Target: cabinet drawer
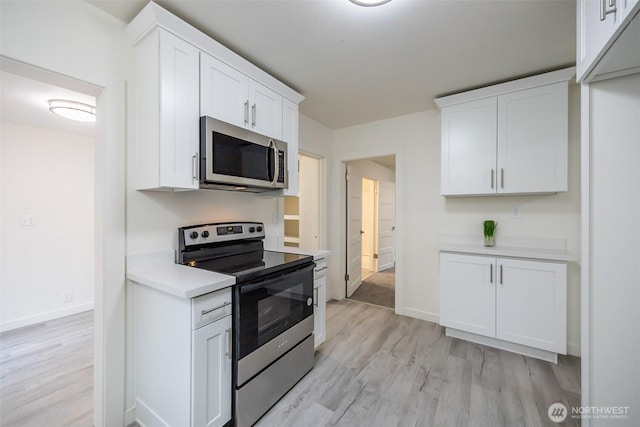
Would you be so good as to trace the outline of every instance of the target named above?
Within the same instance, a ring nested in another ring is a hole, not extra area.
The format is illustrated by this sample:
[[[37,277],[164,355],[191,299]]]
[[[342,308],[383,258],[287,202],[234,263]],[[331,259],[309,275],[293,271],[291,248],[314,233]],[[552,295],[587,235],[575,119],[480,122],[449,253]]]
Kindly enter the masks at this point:
[[[194,330],[224,317],[231,315],[232,311],[232,295],[231,288],[227,288],[219,291],[213,292],[192,299],[192,327]]]
[[[327,267],[326,260],[324,259],[320,259],[315,261],[316,265],[314,269],[314,280],[325,276],[326,275]]]

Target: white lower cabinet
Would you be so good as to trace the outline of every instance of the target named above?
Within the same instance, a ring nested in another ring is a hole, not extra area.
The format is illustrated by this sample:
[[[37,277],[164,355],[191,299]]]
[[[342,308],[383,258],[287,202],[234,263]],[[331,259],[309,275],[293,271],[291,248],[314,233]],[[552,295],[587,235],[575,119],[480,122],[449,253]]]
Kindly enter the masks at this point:
[[[232,377],[231,342],[232,324],[231,287],[190,299],[180,298],[140,284],[135,284],[134,308],[134,335],[135,421],[142,426],[187,427],[222,427],[231,420]]]
[[[497,340],[554,353],[566,354],[566,294],[567,272],[566,263],[450,253],[440,253],[440,323],[447,328]],[[496,345],[519,352],[520,348]],[[501,343],[481,341],[489,345]]]
[[[325,259],[317,259],[314,271],[314,347],[316,348],[325,341],[326,335],[326,275],[327,265]]]
[[[206,427],[221,426],[231,419],[231,372],[232,368],[231,349],[231,315],[200,328],[193,332],[193,348],[192,355],[193,359],[192,382],[193,389],[192,394],[192,427]]]

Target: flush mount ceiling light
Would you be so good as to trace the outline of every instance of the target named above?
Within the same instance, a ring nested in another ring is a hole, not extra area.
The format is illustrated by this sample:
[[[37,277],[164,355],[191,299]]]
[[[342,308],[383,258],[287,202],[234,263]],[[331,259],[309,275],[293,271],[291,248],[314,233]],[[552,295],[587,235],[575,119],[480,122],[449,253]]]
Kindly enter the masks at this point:
[[[54,113],[65,118],[78,121],[87,122],[95,122],[96,108],[90,105],[70,100],[53,99],[48,101],[49,105],[49,110]]]
[[[348,0],[355,4],[360,6],[369,7],[378,6],[387,3],[392,0]]]

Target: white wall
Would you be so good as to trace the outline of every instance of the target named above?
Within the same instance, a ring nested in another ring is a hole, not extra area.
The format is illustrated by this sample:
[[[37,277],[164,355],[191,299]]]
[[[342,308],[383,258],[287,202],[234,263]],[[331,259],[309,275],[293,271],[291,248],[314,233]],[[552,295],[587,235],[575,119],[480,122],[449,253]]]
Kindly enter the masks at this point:
[[[397,312],[431,321],[438,321],[439,309],[439,255],[437,250],[438,236],[442,234],[482,234],[482,220],[489,218],[498,220],[497,239],[501,236],[566,239],[568,252],[580,254],[580,162],[579,89],[573,84],[570,91],[569,172],[569,192],[553,195],[443,198],[440,193],[440,115],[437,109],[333,131],[333,155],[334,160],[330,195],[333,208],[332,220],[336,226],[331,229],[332,253],[336,259],[344,259],[342,213],[344,209],[344,186],[340,176],[342,168],[341,160],[374,157],[393,147],[400,153],[396,156],[398,181],[397,187],[400,210],[397,220],[398,257],[397,262],[397,284],[402,287],[402,295]],[[570,263],[568,272],[568,350],[573,354],[580,354],[580,277],[578,264]],[[335,270],[329,295],[334,298],[344,297],[344,282],[340,280],[345,271]],[[516,219],[511,219],[511,208],[514,204],[520,207],[521,217]]]
[[[96,285],[95,304],[94,425],[98,427],[123,425],[125,358],[124,262],[125,240],[124,220],[125,184],[125,146],[126,82],[131,74],[133,49],[123,30],[123,24],[85,1],[18,1],[2,0],[0,4],[0,54],[36,67],[33,72],[39,75],[43,70],[55,71],[57,78],[69,82],[66,76],[73,78],[76,86],[71,89],[97,96],[97,112],[95,158],[96,183],[95,188],[95,231],[96,245],[95,249]],[[79,91],[79,85],[87,89]]]
[[[5,122],[1,124],[0,150],[2,150],[1,181],[2,213],[1,217],[2,249],[0,288],[0,330],[7,330],[91,309],[94,301],[94,138]],[[34,215],[36,226],[20,226],[20,218],[24,215]],[[63,302],[65,292],[73,292],[73,301]]]
[[[590,268],[590,394],[589,406],[629,406],[628,418],[619,420],[619,425],[640,426],[640,249],[640,74],[591,84],[591,134],[590,243],[591,247]],[[610,420],[596,419],[591,423],[598,426],[613,425]]]

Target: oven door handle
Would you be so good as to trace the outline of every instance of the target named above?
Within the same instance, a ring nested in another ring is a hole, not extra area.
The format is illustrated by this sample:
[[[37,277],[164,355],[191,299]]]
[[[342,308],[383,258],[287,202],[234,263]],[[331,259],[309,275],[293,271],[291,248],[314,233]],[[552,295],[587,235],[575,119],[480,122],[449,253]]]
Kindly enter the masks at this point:
[[[264,281],[252,284],[239,285],[242,294],[251,292],[282,280],[282,278],[291,274],[310,272],[315,268],[315,263],[308,266],[289,272],[285,272],[277,277]]]

